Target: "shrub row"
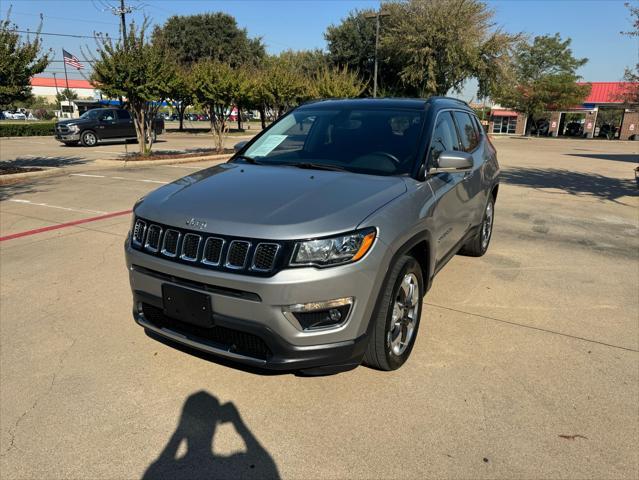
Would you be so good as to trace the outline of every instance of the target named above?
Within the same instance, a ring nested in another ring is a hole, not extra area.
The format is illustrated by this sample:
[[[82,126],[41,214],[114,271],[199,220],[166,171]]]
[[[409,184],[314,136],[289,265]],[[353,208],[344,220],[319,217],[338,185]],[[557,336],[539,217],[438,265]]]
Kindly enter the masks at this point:
[[[0,137],[29,136],[46,136],[53,135],[55,123],[54,122],[32,123],[8,123],[0,122]]]

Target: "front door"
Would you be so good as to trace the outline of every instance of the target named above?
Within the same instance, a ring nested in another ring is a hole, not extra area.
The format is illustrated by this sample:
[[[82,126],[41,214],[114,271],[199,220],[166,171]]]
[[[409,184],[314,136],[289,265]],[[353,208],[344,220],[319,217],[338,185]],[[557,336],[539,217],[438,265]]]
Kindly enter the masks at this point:
[[[467,215],[464,210],[467,206],[468,195],[464,187],[464,173],[438,173],[429,176],[427,180],[434,193],[436,201],[433,211],[434,238],[436,253],[436,262],[440,262],[459,242],[467,230]],[[443,151],[460,150],[461,148],[451,111],[443,111],[438,114],[430,146],[428,166],[436,166],[439,156]]]

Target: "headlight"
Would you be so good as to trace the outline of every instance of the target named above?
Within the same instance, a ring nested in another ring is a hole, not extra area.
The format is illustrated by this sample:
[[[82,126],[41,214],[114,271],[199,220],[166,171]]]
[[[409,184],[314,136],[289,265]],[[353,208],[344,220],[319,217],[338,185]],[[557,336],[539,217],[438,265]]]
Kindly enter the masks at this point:
[[[290,264],[293,266],[308,265],[323,266],[331,266],[338,265],[359,260],[366,254],[373,244],[376,234],[376,230],[371,228],[330,238],[318,239],[299,242],[295,245],[293,259]]]
[[[79,129],[78,125],[68,125],[68,127],[69,131],[74,132],[78,132],[79,130]]]

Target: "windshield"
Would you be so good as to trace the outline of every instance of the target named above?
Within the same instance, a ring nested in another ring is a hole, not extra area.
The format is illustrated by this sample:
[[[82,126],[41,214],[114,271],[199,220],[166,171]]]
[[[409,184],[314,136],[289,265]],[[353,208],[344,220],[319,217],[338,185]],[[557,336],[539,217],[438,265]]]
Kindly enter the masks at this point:
[[[384,109],[345,109],[332,110],[306,109],[296,110],[283,118],[246,150],[243,154],[261,164],[289,165],[304,164],[335,166],[352,172],[382,175],[398,175],[411,173],[417,153],[424,112],[416,110]]]

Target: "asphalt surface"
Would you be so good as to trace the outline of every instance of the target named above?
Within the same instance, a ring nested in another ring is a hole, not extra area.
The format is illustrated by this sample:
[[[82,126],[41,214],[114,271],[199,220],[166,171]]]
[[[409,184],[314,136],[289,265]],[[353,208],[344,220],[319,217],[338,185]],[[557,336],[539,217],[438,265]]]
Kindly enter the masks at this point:
[[[633,173],[638,158],[639,143],[502,138],[495,140],[504,173],[497,203],[494,234],[488,254],[479,259],[457,256],[439,273],[425,301],[420,332],[410,360],[399,370],[388,374],[364,367],[331,377],[305,378],[291,374],[267,375],[182,351],[148,337],[131,319],[131,298],[123,255],[123,242],[130,223],[129,210],[136,199],[159,185],[209,164],[95,169],[0,188],[0,238],[115,212],[112,217],[0,241],[0,475],[3,479],[28,478],[319,478],[639,478],[639,199]]]

